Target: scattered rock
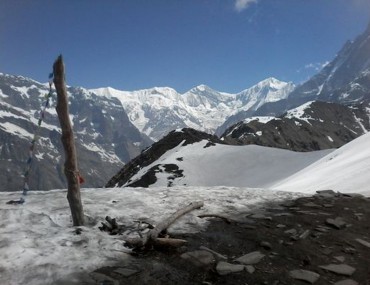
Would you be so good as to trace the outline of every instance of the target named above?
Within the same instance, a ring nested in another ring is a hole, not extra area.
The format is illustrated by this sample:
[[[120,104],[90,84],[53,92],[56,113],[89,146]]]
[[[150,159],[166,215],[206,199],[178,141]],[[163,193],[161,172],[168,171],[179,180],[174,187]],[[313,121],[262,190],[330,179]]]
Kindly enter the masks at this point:
[[[248,273],[253,274],[255,271],[255,267],[251,265],[246,265],[245,268]]]
[[[321,268],[334,273],[341,275],[350,276],[354,273],[356,269],[346,264],[331,264],[327,265],[319,266]]]
[[[289,272],[290,277],[294,279],[301,280],[308,282],[312,284],[316,282],[319,278],[320,276],[319,274],[311,271],[299,269],[300,270],[293,270]]]
[[[213,254],[208,251],[204,250],[197,250],[195,251],[183,253],[180,257],[193,263],[194,265],[199,266],[208,266],[214,263],[215,263],[215,259],[213,255]]]
[[[293,228],[285,231],[283,232],[286,234],[296,235],[297,234],[297,230]]]
[[[275,226],[278,228],[284,228],[287,226],[283,224],[279,224]]]
[[[262,241],[260,244],[260,246],[267,250],[271,250],[272,249],[272,245],[268,242],[266,241]]]
[[[240,272],[244,270],[245,266],[240,264],[231,264],[227,262],[223,261],[221,261],[217,263],[216,269],[217,273],[221,275],[226,275],[231,273]]]
[[[223,260],[227,260],[227,257],[216,252],[204,246],[200,246],[199,249],[201,250],[205,250],[211,253],[217,258]]]
[[[369,248],[370,248],[370,243],[364,240],[360,239],[355,239],[357,242]]]
[[[342,263],[345,261],[345,257],[343,256],[336,256],[333,258]]]
[[[308,237],[310,233],[310,230],[306,230],[301,234],[299,235],[299,239],[304,239]]]
[[[339,281],[335,283],[333,284],[335,285],[358,285],[359,283],[351,279],[347,279]]]
[[[330,218],[326,219],[326,224],[333,227],[337,229],[341,229],[346,227],[347,224],[346,223],[343,219],[344,218],[338,217],[334,218],[336,219],[332,219]]]
[[[247,265],[255,264],[261,261],[261,260],[265,255],[263,254],[259,251],[256,251],[249,253],[234,260],[236,261],[244,264]]]
[[[314,229],[317,231],[324,233],[330,231],[330,228],[325,226],[320,226],[322,225],[318,226]]]

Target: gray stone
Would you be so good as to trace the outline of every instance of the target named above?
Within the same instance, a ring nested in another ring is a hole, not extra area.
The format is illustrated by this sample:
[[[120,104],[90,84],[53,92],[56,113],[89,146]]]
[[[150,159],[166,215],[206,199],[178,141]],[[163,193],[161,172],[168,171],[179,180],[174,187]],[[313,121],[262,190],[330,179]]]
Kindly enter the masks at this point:
[[[271,243],[270,243],[266,241],[262,241],[260,244],[260,246],[264,248],[265,249],[269,250],[273,248],[272,247]]]
[[[370,248],[370,243],[364,240],[360,239],[355,239],[357,242],[369,248]]]
[[[293,228],[285,231],[283,232],[286,234],[296,235],[297,234],[297,230]]]
[[[240,264],[231,264],[224,261],[219,261],[216,267],[216,269],[217,273],[221,275],[226,275],[232,273],[243,271],[245,266]]]
[[[334,219],[329,218],[326,220],[326,224],[327,224],[337,229],[341,229],[346,227],[346,222],[342,219],[344,218],[338,217],[337,217]]]
[[[299,239],[304,239],[308,237],[310,233],[310,230],[306,230],[301,234],[299,235]]]
[[[300,270],[293,270],[289,272],[290,277],[294,279],[300,280],[308,282],[312,284],[316,282],[319,278],[321,276],[317,273],[311,271],[299,269]]]
[[[319,266],[321,268],[331,272],[335,273],[339,275],[351,276],[355,271],[356,269],[346,264],[331,264],[327,265]]]
[[[326,232],[330,231],[330,228],[325,226],[318,226],[314,229],[317,231],[322,232]]]
[[[358,285],[359,283],[354,280],[350,279],[346,279],[344,280],[339,281],[335,283],[333,284],[335,285]]]
[[[279,224],[275,226],[278,228],[284,228],[287,226],[283,224]]]
[[[216,262],[213,254],[208,251],[204,250],[197,250],[195,251],[183,253],[180,257],[193,263],[194,265],[199,266],[208,266]]]
[[[201,250],[205,250],[213,254],[217,259],[226,260],[227,260],[227,257],[216,252],[204,246],[200,246],[199,249]]]
[[[336,259],[338,261],[343,263],[345,261],[345,257],[343,256],[335,256],[334,259]]]
[[[244,264],[247,265],[255,264],[261,261],[261,260],[265,255],[263,254],[259,251],[256,251],[249,253],[234,260],[236,261]]]
[[[255,267],[251,265],[246,265],[245,268],[248,273],[253,274],[255,271]]]

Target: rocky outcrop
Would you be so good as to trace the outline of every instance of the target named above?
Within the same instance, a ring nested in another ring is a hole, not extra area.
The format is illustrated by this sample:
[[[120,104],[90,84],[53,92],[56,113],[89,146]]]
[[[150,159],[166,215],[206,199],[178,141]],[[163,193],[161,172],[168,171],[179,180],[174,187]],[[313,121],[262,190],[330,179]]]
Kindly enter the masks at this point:
[[[156,181],[155,173],[159,170],[159,165],[164,167],[166,171],[175,175],[183,175],[176,165],[160,165],[160,163],[155,165],[143,176],[137,181],[133,182],[129,180],[143,168],[151,164],[159,159],[164,154],[168,151],[180,145],[184,146],[190,144],[204,140],[208,140],[210,145],[217,143],[224,143],[215,136],[188,128],[171,131],[169,134],[145,150],[139,155],[123,167],[115,176],[110,179],[106,185],[106,187],[120,187],[124,185],[135,187],[147,187]]]
[[[340,147],[370,130],[370,104],[366,103],[350,106],[345,106],[334,103],[315,101],[291,110],[281,116],[276,118],[252,117],[229,128],[221,137],[226,143],[239,145],[252,144],[287,149],[297,151],[309,151],[334,148]]]

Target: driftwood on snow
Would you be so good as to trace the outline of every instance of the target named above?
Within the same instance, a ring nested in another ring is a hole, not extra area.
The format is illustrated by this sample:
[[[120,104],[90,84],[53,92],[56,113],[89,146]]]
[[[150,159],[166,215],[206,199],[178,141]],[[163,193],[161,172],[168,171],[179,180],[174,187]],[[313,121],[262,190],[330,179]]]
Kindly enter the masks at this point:
[[[231,224],[232,222],[232,220],[228,218],[221,215],[215,214],[202,214],[197,216],[200,218],[206,218],[208,217],[213,218],[217,218],[221,219],[228,224]]]
[[[136,238],[131,238],[126,240],[126,244],[132,247],[136,248],[145,247],[151,245],[157,246],[174,247],[179,247],[185,244],[186,242],[185,240],[168,238],[162,238],[158,236],[164,231],[179,218],[189,212],[195,209],[201,208],[205,204],[200,201],[198,202],[193,202],[186,206],[178,210],[166,219],[158,223],[158,225],[145,234],[140,237]]]

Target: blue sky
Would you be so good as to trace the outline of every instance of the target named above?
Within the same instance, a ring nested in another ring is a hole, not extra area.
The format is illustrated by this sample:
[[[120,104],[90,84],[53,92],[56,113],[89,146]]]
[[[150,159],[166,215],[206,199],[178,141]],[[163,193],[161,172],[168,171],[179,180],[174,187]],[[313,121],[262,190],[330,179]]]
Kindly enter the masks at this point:
[[[199,84],[206,84],[217,90],[228,92],[238,92],[272,75],[281,80],[301,83],[316,72],[322,64],[331,60],[347,40],[351,40],[364,31],[370,20],[370,0],[51,0],[0,0],[0,72],[26,76],[42,82],[46,81],[54,59],[62,53],[66,64],[66,78],[69,85],[91,88],[110,86],[122,90],[133,90],[158,86],[171,86],[181,93]]]

